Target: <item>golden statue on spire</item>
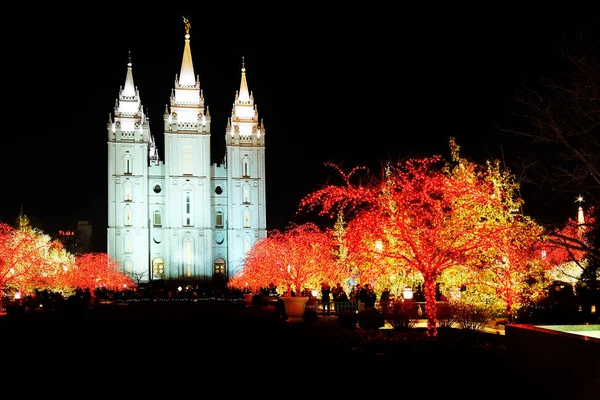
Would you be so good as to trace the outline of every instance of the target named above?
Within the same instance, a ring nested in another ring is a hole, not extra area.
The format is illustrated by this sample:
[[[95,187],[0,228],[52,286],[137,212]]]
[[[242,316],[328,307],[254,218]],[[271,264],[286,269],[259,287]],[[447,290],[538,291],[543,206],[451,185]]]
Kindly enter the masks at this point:
[[[189,21],[186,17],[183,17],[183,21],[185,25],[186,34],[189,34],[189,31],[191,27],[191,25]]]

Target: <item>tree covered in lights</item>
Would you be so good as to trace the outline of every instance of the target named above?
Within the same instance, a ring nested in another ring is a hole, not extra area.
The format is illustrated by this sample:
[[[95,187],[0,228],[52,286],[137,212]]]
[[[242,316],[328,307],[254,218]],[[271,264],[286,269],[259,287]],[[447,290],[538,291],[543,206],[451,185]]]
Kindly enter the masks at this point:
[[[256,242],[246,255],[245,263],[241,270],[229,280],[228,287],[244,290],[248,289],[256,292],[263,288],[276,287],[278,292],[289,296],[294,292],[297,296],[306,288],[314,288],[324,280],[336,281],[340,279],[341,273],[334,251],[334,241],[330,230],[322,230],[313,223],[308,222],[303,224],[292,224],[283,231],[273,230],[264,238]]]
[[[423,280],[429,335],[436,335],[436,284],[441,272],[455,266],[463,266],[470,269],[488,267],[499,260],[500,253],[511,260],[515,251],[507,237],[535,237],[538,232],[532,223],[522,224],[524,217],[517,212],[522,200],[517,195],[518,185],[494,163],[478,165],[460,157],[458,145],[451,139],[452,162],[446,162],[439,156],[403,161],[395,165],[387,164],[379,177],[358,166],[347,174],[334,165],[343,180],[340,185],[327,185],[306,196],[300,203],[300,209],[318,210],[319,214],[333,218],[340,212],[344,212],[349,221],[345,233],[345,242],[349,254],[358,254],[361,260],[372,259],[373,276],[402,274],[409,270],[419,272]]]
[[[0,291],[7,295],[14,295],[17,291],[23,295],[31,294],[38,290],[46,290],[67,296],[73,294],[77,288],[93,290],[100,287],[116,290],[135,286],[129,277],[121,272],[119,266],[104,253],[91,253],[75,256],[67,251],[58,239],[53,239],[48,235],[26,224],[19,224],[17,229],[0,222]]]
[[[93,252],[81,254],[77,256],[75,262],[69,272],[68,277],[68,284],[75,288],[88,289],[93,292],[95,289],[102,288],[109,290],[123,290],[133,288],[137,285],[128,274],[121,272],[120,264],[105,253],[100,253]]]
[[[580,203],[577,218],[569,218],[564,226],[559,228],[553,228],[550,232],[544,248],[545,260],[550,266],[549,276],[552,280],[566,282],[574,286],[584,286],[596,287],[600,276],[600,270],[596,267],[598,260],[594,252],[590,252],[589,248],[596,246],[595,241],[597,237],[595,215],[595,207],[591,206],[584,210]],[[583,202],[583,198],[579,197],[578,202]]]

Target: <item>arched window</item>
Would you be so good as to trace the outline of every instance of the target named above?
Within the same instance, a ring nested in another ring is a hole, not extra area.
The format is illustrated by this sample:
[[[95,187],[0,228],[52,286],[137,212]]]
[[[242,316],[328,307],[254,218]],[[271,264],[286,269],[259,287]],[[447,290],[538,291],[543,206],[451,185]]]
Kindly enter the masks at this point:
[[[131,207],[127,206],[124,210],[124,225],[127,226],[132,226],[133,220],[132,212]]]
[[[123,195],[124,197],[124,201],[128,202],[132,201],[132,193],[131,182],[129,181],[125,181],[123,185],[123,189],[124,193]]]
[[[242,189],[242,202],[245,204],[250,204],[250,189],[251,191],[250,185],[244,185]]]
[[[184,277],[188,278],[192,276],[193,267],[194,263],[194,243],[192,238],[188,237],[184,239],[183,246],[183,271]]]
[[[244,158],[242,161],[242,177],[246,178],[250,177],[250,161],[248,158]]]
[[[251,218],[250,211],[247,207],[244,211],[243,218],[243,227],[246,228],[250,228],[251,226],[250,220]]]
[[[133,161],[132,157],[128,152],[123,158],[123,170],[125,175],[131,175],[133,172]]]
[[[183,175],[192,175],[192,148],[188,146],[187,146],[183,148]]]
[[[164,279],[164,260],[161,258],[156,258],[152,260],[153,279]]]
[[[160,209],[155,209],[153,215],[153,226],[156,228],[161,228],[162,226],[162,214]]]
[[[132,262],[130,260],[126,260],[124,264],[124,270],[123,272],[127,274],[131,274],[132,272]]]
[[[215,213],[215,226],[219,228],[222,228],[223,226],[223,213],[221,210],[217,210]]]
[[[193,196],[193,192],[191,191],[185,191],[183,192],[184,202],[184,206],[183,219],[184,217],[183,225],[186,226],[193,226],[193,215],[192,211],[193,207],[192,208]]]
[[[222,258],[217,258],[214,262],[214,275],[219,276],[225,276],[225,260]]]

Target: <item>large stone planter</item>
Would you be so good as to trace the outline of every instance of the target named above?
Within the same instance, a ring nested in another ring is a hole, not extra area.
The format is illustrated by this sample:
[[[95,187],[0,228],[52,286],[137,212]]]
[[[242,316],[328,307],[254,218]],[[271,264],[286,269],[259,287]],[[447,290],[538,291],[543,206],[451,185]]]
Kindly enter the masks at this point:
[[[307,301],[309,297],[282,297],[285,307],[285,311],[288,317],[287,322],[301,322],[304,314]]]

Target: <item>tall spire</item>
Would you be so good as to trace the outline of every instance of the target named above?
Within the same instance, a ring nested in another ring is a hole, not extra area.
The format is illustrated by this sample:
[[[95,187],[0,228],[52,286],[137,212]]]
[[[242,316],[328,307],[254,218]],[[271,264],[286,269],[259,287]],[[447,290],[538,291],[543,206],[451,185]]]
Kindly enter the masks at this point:
[[[581,204],[584,202],[583,196],[579,195],[576,200],[577,203],[579,203],[578,210],[577,222],[579,226],[583,226],[585,223],[584,212]]]
[[[131,96],[131,97],[135,96],[135,88],[133,79],[132,70],[131,51],[129,51],[129,55],[128,59],[127,70],[126,78],[124,88],[122,94],[124,96]]]
[[[185,42],[184,51],[181,68],[179,76],[179,85],[184,86],[195,86],[196,82],[192,60],[190,45],[190,32],[191,24],[187,18],[183,17],[183,22],[184,20],[186,34],[185,35]]]
[[[245,73],[246,70],[245,67],[244,57],[242,57],[241,81],[238,99],[241,102],[249,102],[250,100],[249,92]]]

